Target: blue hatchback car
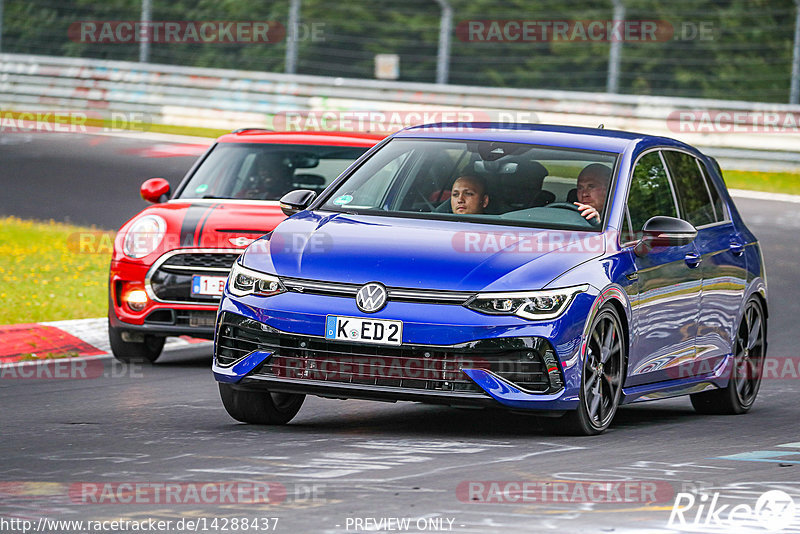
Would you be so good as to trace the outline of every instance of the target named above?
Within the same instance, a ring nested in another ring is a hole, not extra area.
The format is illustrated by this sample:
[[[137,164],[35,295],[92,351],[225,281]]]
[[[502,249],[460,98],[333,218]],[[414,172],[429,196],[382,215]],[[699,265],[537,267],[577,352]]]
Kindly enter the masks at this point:
[[[621,404],[686,395],[700,413],[744,413],[752,407],[758,393],[767,344],[767,288],[762,254],[756,237],[745,226],[727,192],[717,163],[692,147],[669,138],[600,129],[538,125],[450,123],[407,128],[391,136],[360,158],[321,194],[302,190],[286,194],[280,205],[291,216],[245,250],[230,273],[217,315],[213,369],[226,410],[236,420],[258,424],[283,424],[294,418],[307,394],[336,399],[351,398],[432,403],[461,407],[498,407],[540,415],[556,430],[588,435],[604,432]]]

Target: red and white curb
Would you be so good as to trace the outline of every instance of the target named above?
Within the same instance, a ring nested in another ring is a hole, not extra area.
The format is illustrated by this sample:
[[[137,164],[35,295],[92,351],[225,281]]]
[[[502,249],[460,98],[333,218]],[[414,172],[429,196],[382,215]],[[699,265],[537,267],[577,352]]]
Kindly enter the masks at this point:
[[[0,363],[9,363],[27,359],[31,355],[40,358],[56,357],[68,354],[101,358],[111,357],[107,326],[109,321],[105,318],[72,320],[0,326]],[[169,337],[163,349],[167,351],[210,342],[186,337]]]

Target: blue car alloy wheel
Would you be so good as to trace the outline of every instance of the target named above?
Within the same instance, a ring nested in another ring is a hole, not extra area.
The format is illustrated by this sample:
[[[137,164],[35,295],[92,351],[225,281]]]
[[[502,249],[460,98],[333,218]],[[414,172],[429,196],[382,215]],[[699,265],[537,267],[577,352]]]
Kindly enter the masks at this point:
[[[271,232],[249,245],[230,270],[215,320],[213,370],[225,409],[235,420],[255,424],[286,424],[298,414],[307,394],[328,398],[418,402],[458,407],[500,408],[539,416],[554,432],[593,436],[609,429],[622,405],[687,395],[698,413],[742,414],[754,407],[767,349],[768,300],[764,263],[759,243],[743,222],[726,189],[717,162],[688,145],[668,138],[599,129],[522,124],[448,123],[407,128],[384,140],[361,157],[323,191],[297,190],[284,195],[279,206],[289,216]]]
[[[621,321],[613,306],[605,306],[594,320],[590,332],[583,364],[581,400],[577,410],[570,412],[558,423],[567,433],[594,434],[604,431],[610,424],[616,412],[622,392],[622,384],[625,365],[625,334],[622,328]]]

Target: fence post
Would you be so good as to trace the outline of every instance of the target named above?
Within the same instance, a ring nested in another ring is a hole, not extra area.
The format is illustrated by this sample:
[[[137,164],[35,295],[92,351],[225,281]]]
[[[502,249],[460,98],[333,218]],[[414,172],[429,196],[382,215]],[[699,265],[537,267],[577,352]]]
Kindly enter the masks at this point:
[[[151,0],[142,0],[141,7],[141,27],[139,37],[140,41],[139,54],[139,61],[144,63],[149,62],[150,56],[150,39],[152,34],[150,26],[152,15],[152,5]]]
[[[619,89],[619,82],[622,44],[622,38],[618,39],[614,37],[614,31],[609,37],[611,42],[610,46],[607,79],[607,87],[606,91],[609,93],[617,93]],[[612,0],[613,6],[613,24],[615,25],[620,22],[624,22],[626,14],[623,0]]]
[[[440,21],[440,27],[438,47],[436,79],[436,84],[447,84],[449,73],[450,45],[453,11],[447,0],[436,0],[442,10]]]
[[[299,21],[300,4],[301,0],[290,0],[288,20],[288,25],[286,37],[285,73],[292,74],[296,73],[298,49],[297,48],[297,33]]]
[[[2,52],[2,45],[3,25],[3,14],[4,0],[0,0],[0,52]]]
[[[792,68],[790,92],[790,104],[796,104],[800,103],[800,0],[795,0],[796,7],[794,39]]]

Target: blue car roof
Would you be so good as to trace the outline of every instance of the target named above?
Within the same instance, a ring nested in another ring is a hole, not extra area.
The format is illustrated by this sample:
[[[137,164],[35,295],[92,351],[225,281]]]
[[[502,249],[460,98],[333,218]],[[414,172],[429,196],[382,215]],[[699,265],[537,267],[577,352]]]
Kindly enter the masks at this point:
[[[402,138],[430,138],[487,141],[512,142],[619,153],[638,144],[643,149],[653,145],[678,147],[696,151],[693,147],[670,138],[623,131],[598,128],[537,124],[511,123],[436,123],[409,127],[397,132],[393,137]]]

